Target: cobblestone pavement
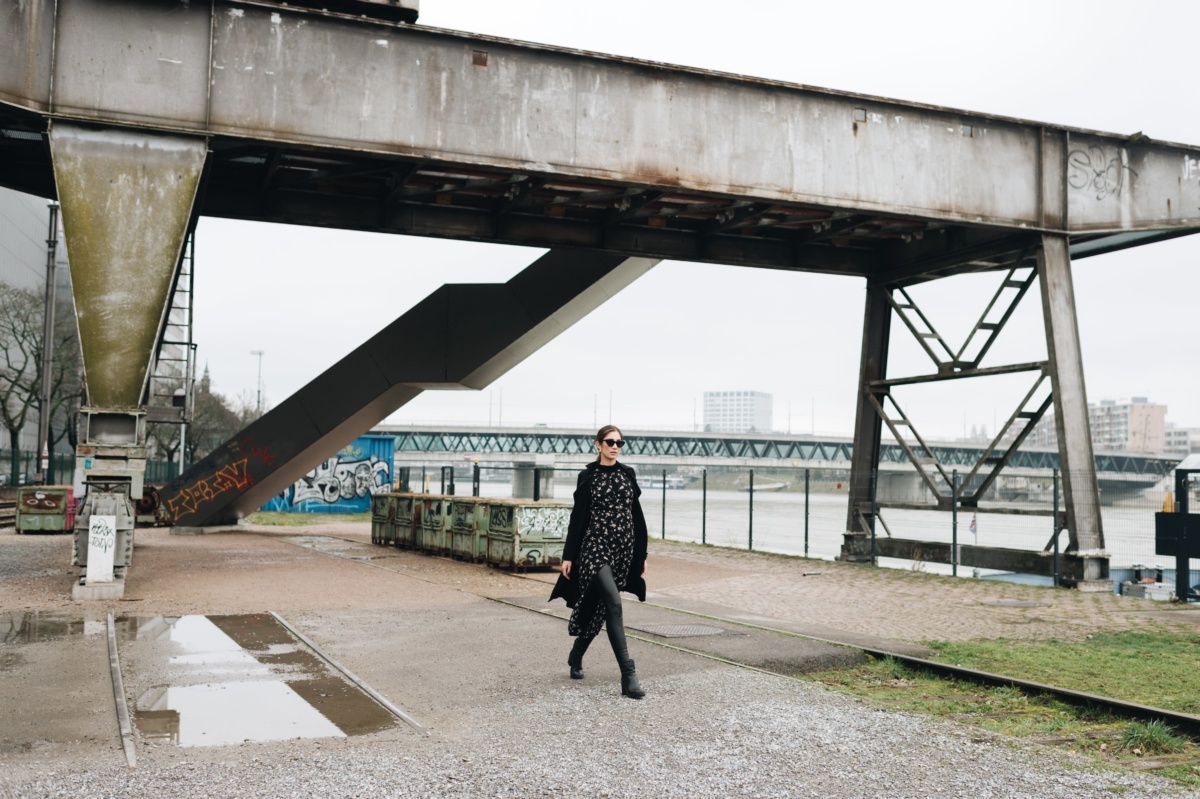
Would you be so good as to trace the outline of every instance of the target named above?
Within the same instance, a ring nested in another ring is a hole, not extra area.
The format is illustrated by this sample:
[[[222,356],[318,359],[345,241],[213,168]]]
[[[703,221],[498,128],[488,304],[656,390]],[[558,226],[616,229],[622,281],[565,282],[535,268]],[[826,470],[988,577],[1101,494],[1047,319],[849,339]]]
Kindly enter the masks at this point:
[[[948,577],[913,571],[655,541],[651,543],[649,583],[654,594],[650,601],[692,600],[726,608],[732,612],[804,626],[836,638],[842,633],[910,641],[993,639],[1048,640],[1076,641],[1094,633],[1159,626],[1194,630],[1200,628],[1200,611],[1164,602],[990,580]],[[1024,607],[997,603],[1030,603]]]

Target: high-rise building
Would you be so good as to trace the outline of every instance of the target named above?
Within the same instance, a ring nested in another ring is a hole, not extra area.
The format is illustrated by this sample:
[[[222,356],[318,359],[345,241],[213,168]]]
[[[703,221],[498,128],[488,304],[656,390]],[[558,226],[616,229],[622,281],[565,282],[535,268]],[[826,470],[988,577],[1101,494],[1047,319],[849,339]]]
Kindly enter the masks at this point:
[[[725,433],[761,432],[771,432],[773,423],[773,395],[764,392],[744,391],[723,391],[703,392],[703,422],[705,431]]]
[[[1150,402],[1146,397],[1133,397],[1127,401],[1103,400],[1088,405],[1091,434],[1094,449],[1098,451],[1116,451],[1154,453],[1164,452],[1166,445],[1166,427],[1165,418],[1167,406]],[[1057,447],[1057,433],[1053,412],[1049,412],[1038,424],[1028,440],[1032,445]]]

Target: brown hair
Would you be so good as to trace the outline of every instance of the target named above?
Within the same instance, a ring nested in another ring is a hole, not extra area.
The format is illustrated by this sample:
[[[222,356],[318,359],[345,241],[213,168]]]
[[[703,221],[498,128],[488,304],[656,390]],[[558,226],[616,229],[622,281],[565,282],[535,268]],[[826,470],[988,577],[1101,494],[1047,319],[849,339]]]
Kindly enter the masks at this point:
[[[612,433],[615,432],[619,434],[624,438],[623,433],[617,426],[609,424],[602,427],[597,433],[595,437],[595,442],[601,442]],[[599,453],[597,456],[597,463],[600,459]]]

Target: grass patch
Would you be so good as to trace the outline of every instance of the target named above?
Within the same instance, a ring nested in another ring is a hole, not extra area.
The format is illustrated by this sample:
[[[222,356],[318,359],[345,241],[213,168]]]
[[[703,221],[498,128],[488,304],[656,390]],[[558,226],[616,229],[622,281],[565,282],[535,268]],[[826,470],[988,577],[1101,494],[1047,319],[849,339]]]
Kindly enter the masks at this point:
[[[1200,714],[1200,635],[1163,630],[1129,631],[1095,635],[1082,642],[1049,642],[1029,643],[1005,641],[963,642],[935,642],[927,644],[937,653],[937,660],[967,667],[1191,714]]]
[[[1125,751],[1138,755],[1171,754],[1185,751],[1188,745],[1188,740],[1175,734],[1174,728],[1159,719],[1150,721],[1136,721],[1128,723],[1122,732],[1120,744]]]
[[[872,699],[894,709],[940,717],[950,717],[968,722],[992,732],[1019,737],[1056,735],[1061,736],[1082,735],[1101,726],[1116,731],[1120,721],[1112,717],[1083,712],[1077,707],[1044,695],[1031,695],[1013,687],[989,687],[974,682],[946,678],[931,672],[909,668],[901,661],[889,657],[872,660],[860,667],[813,674],[810,678],[843,692]]]
[[[992,687],[910,667],[903,661],[889,657],[870,660],[861,667],[807,675],[808,679],[892,709],[953,720],[1002,735],[1026,739],[1088,755],[1117,766],[1148,757],[1167,758],[1154,773],[1188,786],[1200,786],[1200,746],[1162,721],[1135,721],[1010,686]],[[1081,643],[939,642],[929,644],[943,661],[982,670],[1189,713],[1195,712],[1200,666],[1200,635],[1164,631],[1116,633],[1096,636]]]
[[[275,512],[256,512],[246,517],[247,523],[270,526],[300,527],[345,522],[364,522],[369,524],[371,520],[371,512],[366,512],[354,514],[322,514]]]

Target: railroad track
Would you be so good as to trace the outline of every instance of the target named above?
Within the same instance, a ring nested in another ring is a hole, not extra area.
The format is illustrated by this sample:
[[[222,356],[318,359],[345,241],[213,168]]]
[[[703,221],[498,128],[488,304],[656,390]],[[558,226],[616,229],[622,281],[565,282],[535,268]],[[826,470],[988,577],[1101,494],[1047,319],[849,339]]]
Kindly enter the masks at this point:
[[[1102,710],[1118,717],[1147,721],[1161,721],[1194,738],[1200,739],[1200,716],[1160,708],[1037,682],[930,660],[903,653],[808,635],[725,617],[698,613],[652,602],[645,601],[645,605],[706,620],[728,626],[745,628],[809,640],[860,651],[874,658],[891,658],[917,670],[932,672],[942,676],[994,687],[1012,687],[1027,693],[1046,695],[1077,706]],[[762,669],[722,658],[701,650],[659,640],[636,633],[627,633],[633,638],[659,646],[758,671]],[[553,615],[549,610],[535,610],[507,600],[487,597],[494,601],[534,613]],[[516,579],[532,579],[520,573],[495,570],[500,574]],[[369,566],[400,573],[383,565],[360,561]],[[360,543],[351,539],[339,539],[347,542]]]

